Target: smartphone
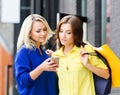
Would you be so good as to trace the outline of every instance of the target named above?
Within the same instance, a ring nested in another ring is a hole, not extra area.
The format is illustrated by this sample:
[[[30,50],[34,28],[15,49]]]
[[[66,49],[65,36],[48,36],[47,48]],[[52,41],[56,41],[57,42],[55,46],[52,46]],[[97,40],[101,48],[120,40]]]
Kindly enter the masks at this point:
[[[59,57],[52,57],[55,61],[55,63],[59,64]]]

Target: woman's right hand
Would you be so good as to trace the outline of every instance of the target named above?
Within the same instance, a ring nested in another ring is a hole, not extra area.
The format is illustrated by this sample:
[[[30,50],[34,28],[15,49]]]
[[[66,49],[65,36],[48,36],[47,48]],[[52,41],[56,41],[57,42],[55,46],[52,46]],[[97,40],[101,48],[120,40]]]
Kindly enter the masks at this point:
[[[34,80],[44,71],[56,71],[57,67],[58,69],[58,64],[55,63],[55,60],[51,59],[53,58],[49,58],[47,59],[36,68],[32,71],[30,73],[31,78]]]
[[[56,71],[57,67],[58,69],[58,64],[56,64],[54,59],[50,58],[49,58],[45,60],[41,65],[44,71]]]

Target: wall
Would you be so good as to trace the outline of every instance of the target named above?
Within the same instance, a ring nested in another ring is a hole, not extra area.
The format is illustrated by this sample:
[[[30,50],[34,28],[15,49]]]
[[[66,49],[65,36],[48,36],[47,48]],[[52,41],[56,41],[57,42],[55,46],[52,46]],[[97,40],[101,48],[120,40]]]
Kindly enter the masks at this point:
[[[120,8],[120,0],[111,0],[111,21],[110,25],[111,29],[110,34],[110,45],[113,50],[118,56],[120,59],[120,10],[119,12]]]
[[[12,55],[2,47],[1,43],[0,46],[0,95],[7,95],[7,90],[9,89],[6,89],[8,85],[9,87],[7,88],[9,88],[12,83],[12,70],[9,71],[9,79],[7,82],[7,76],[8,78],[7,73],[7,67],[8,65],[12,65]]]
[[[13,41],[14,29],[13,24],[9,23],[2,23],[1,20],[1,0],[0,1],[0,95],[8,95],[9,90],[12,85],[12,75],[13,75],[11,67],[10,70],[8,72],[9,78],[7,75],[8,66],[12,66],[13,62],[13,55],[12,57],[13,53],[13,45],[14,47]]]
[[[95,13],[94,15],[95,11],[95,7],[94,3],[95,5],[95,0],[87,0],[87,11],[88,25],[88,41],[93,45],[95,45],[94,41],[95,43],[95,34],[94,36],[95,32]]]

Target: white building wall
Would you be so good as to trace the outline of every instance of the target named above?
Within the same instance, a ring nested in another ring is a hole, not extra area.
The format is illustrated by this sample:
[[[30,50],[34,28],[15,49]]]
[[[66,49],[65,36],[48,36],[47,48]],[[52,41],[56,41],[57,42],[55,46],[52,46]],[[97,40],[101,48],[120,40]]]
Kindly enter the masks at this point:
[[[94,41],[95,43],[95,34],[94,36],[95,32],[95,4],[94,6],[95,2],[94,4],[95,0],[87,0],[87,11],[88,25],[88,41],[93,45],[95,45]]]
[[[76,0],[59,0],[60,5],[59,6],[59,11],[62,13],[75,14],[76,14]]]
[[[2,4],[1,6],[1,0],[0,1],[0,43],[5,49],[11,53],[13,53],[13,44],[14,46],[13,41],[13,34],[14,36],[13,32],[14,34],[14,29],[13,24],[7,23],[2,23],[1,20],[1,8]]]

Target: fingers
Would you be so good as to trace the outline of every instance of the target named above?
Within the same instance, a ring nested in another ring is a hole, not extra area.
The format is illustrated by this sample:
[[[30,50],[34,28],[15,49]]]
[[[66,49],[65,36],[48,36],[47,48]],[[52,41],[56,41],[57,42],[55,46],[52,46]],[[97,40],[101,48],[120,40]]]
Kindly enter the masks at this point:
[[[49,64],[47,68],[47,71],[56,71],[59,66],[57,65],[59,64]]]
[[[83,56],[84,56],[85,51],[82,45],[81,46],[80,55]]]
[[[82,51],[84,49],[82,45],[81,46]]]
[[[47,48],[46,53],[49,54],[49,49],[48,50]]]
[[[54,71],[52,70],[57,71],[55,70],[59,67],[58,64],[50,64],[49,67],[49,71]]]
[[[50,62],[51,60],[51,58],[48,58],[44,61],[46,62]]]
[[[56,64],[54,59],[50,58],[46,59],[44,63],[45,69],[45,71],[57,71],[55,70],[59,67],[58,64]]]
[[[49,56],[51,56],[53,52],[52,50],[47,49],[46,52]]]

